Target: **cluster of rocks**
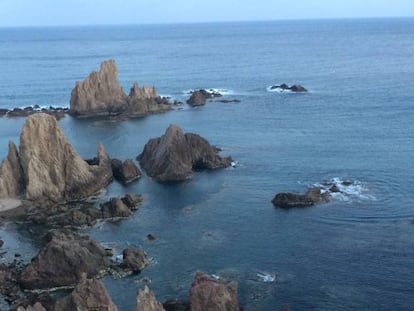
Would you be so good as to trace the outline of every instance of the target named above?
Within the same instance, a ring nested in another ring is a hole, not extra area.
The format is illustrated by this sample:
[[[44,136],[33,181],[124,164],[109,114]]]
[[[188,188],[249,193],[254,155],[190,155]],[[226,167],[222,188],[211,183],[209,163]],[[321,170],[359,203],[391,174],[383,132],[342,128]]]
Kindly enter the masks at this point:
[[[272,90],[289,91],[297,93],[302,92],[306,92],[308,91],[306,88],[301,85],[296,85],[288,86],[288,85],[284,83],[280,85],[274,85],[270,87],[270,90]]]
[[[120,271],[124,271],[124,275],[132,273],[138,273],[149,264],[146,253],[141,250],[131,247],[124,250],[122,263],[118,264],[111,260],[111,251],[102,247],[99,243],[89,238],[67,230],[52,230],[47,233],[44,239],[44,245],[36,256],[27,264],[18,264],[14,263],[8,265],[4,264],[0,265],[0,294],[6,297],[12,309],[25,308],[33,308],[36,303],[42,305],[43,309],[38,310],[94,310],[93,306],[114,306],[103,284],[97,278],[109,273],[116,273],[118,276]],[[56,301],[51,297],[39,296],[32,290],[45,290],[53,288],[72,287],[76,287],[69,296]]]
[[[189,92],[191,94],[187,102],[187,104],[193,107],[205,105],[205,104],[207,100],[211,100],[216,98],[220,98],[224,95],[220,93],[220,92],[213,89],[205,90],[207,89],[200,89]],[[225,103],[237,103],[241,101],[237,99],[217,99],[213,101]]]
[[[146,86],[141,89],[135,81],[128,96],[125,93],[119,83],[118,78],[117,68],[114,60],[109,60],[102,63],[98,72],[94,71],[82,82],[78,81],[71,93],[70,106],[69,113],[76,116],[95,116],[97,115],[110,116],[121,118],[127,118],[142,117],[148,114],[162,112],[170,110],[171,106],[166,98],[160,97],[156,92],[155,88]]]
[[[0,117],[2,116],[13,117],[26,117],[33,114],[38,113],[44,113],[52,115],[57,119],[60,119],[64,117],[68,110],[68,108],[50,106],[49,108],[42,108],[38,105],[33,105],[35,106],[30,106],[23,108],[4,109],[0,109]]]
[[[298,193],[288,192],[283,192],[276,194],[272,201],[275,207],[287,208],[296,207],[306,207],[322,203],[326,203],[330,201],[333,194],[342,194],[346,192],[346,188],[352,186],[354,182],[347,180],[341,181],[339,185],[335,182],[326,182],[318,186],[312,187],[302,194]]]
[[[137,158],[143,170],[157,181],[165,183],[182,181],[191,178],[193,171],[207,169],[213,169],[224,168],[230,166],[232,162],[231,156],[223,158],[218,155],[219,149],[209,144],[207,140],[196,134],[190,133],[184,133],[177,125],[170,125],[161,137],[150,139],[145,146],[143,151]]]

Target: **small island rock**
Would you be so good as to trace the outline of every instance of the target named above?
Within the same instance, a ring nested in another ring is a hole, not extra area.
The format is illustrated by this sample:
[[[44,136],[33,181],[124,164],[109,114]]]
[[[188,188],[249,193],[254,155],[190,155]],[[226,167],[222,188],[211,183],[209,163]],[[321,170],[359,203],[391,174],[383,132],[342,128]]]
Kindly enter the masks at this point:
[[[176,125],[170,125],[162,137],[150,139],[145,146],[143,151],[137,158],[145,172],[159,182],[177,182],[185,180],[191,177],[193,170],[212,169],[222,168],[230,166],[232,161],[231,157],[222,158],[218,154],[218,148],[210,145],[207,140],[196,134],[190,133],[184,134],[182,130]]]
[[[117,159],[112,159],[111,162],[113,174],[114,178],[124,184],[127,184],[132,182],[140,178],[141,177],[141,173],[139,169],[131,159],[128,159],[123,162],[121,160]]]
[[[165,311],[162,304],[157,301],[155,296],[153,292],[152,293],[146,285],[143,290],[139,290],[138,294],[136,299],[137,303],[136,311]]]

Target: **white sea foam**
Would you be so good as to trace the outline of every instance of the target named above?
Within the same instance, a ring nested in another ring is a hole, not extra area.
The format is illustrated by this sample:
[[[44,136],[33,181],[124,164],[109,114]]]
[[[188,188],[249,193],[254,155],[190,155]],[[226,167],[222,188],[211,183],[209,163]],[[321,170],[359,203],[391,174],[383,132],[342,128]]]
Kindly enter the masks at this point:
[[[266,88],[268,92],[283,93],[295,93],[290,90],[288,89],[279,88],[281,87],[271,88],[274,86],[269,86]]]
[[[358,201],[362,200],[365,201],[370,200],[368,201],[376,200],[375,196],[371,192],[369,188],[363,183],[357,180],[342,179],[338,177],[335,177],[328,181],[321,183],[314,184],[314,186],[319,187],[323,193],[328,192],[334,200],[345,201],[343,202]]]
[[[185,90],[184,89],[183,94],[188,95],[192,94],[194,91],[202,89],[206,90],[208,93],[212,94],[216,94],[218,93],[222,95],[233,95],[235,91],[223,88],[200,88],[198,89],[191,89]]]

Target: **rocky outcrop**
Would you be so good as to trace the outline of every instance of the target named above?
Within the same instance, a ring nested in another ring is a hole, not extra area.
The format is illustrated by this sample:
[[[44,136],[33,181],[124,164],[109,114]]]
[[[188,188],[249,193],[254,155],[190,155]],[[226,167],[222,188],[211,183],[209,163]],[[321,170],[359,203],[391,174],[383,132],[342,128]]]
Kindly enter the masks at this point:
[[[45,307],[39,302],[37,302],[33,305],[30,305],[26,307],[20,306],[17,309],[17,311],[47,311]]]
[[[300,207],[306,207],[318,204],[324,202],[328,202],[330,199],[330,194],[317,187],[315,187],[308,190],[305,194],[301,194],[289,192],[278,193],[273,199],[272,202],[274,206],[283,208]]]
[[[137,297],[137,304],[136,311],[165,311],[162,304],[157,301],[154,294],[151,292],[147,286],[145,286],[144,290],[139,290]]]
[[[212,169],[222,168],[230,166],[232,161],[231,157],[222,158],[218,155],[219,149],[209,144],[207,140],[196,134],[188,133],[184,134],[178,126],[174,125],[170,125],[163,136],[149,140],[145,146],[143,151],[137,158],[141,166],[149,176],[160,182],[176,182],[185,180],[191,177],[193,170]]]
[[[196,90],[191,92],[191,97],[187,100],[187,104],[194,107],[196,106],[200,106],[205,104],[207,99],[209,99],[222,96],[222,94],[213,90],[207,91],[209,90],[201,89],[200,90]]]
[[[57,302],[55,309],[57,311],[70,311],[74,310],[85,311],[89,310],[112,311],[116,311],[118,310],[116,306],[112,301],[104,285],[101,281],[94,278],[88,279],[86,274],[84,272],[80,278],[79,282],[76,286],[72,293],[67,297]]]
[[[110,261],[104,248],[90,238],[65,230],[52,230],[46,236],[46,245],[40,250],[38,254],[24,270],[20,276],[19,281],[20,285],[24,288],[31,289],[39,289],[74,285],[80,280],[83,273],[90,277],[96,276],[101,272],[109,267]]]
[[[132,86],[129,96],[126,95],[119,83],[118,76],[117,67],[114,60],[109,60],[102,63],[98,72],[94,71],[82,82],[77,82],[71,94],[70,107],[69,111],[72,115],[87,116],[105,115],[112,116],[116,116],[128,118],[145,116],[146,114],[166,111],[171,108],[166,99],[158,96],[155,89],[147,86],[140,88],[136,82]]]
[[[55,118],[46,114],[40,113],[29,116],[23,128],[20,138],[20,150],[18,154],[14,145],[9,143],[10,151],[0,170],[0,198],[16,197],[23,192],[27,200],[49,200],[58,202],[80,200],[88,197],[105,187],[112,179],[112,173],[111,162],[102,145],[98,145],[97,165],[90,165],[79,156],[64,134]],[[7,182],[2,181],[7,178]]]
[[[117,159],[112,159],[111,162],[113,174],[114,178],[120,182],[124,184],[128,184],[140,178],[141,177],[141,173],[139,169],[131,159],[128,159],[123,162],[121,160]]]
[[[274,85],[270,87],[270,90],[289,91],[294,92],[307,92],[308,90],[304,87],[301,85],[296,85],[288,86],[288,85],[284,83],[280,85]]]
[[[4,109],[0,109],[0,116],[4,115],[10,118],[15,117],[26,117],[33,114],[40,113],[45,113],[53,116],[58,120],[64,117],[68,110],[68,108],[50,106],[49,108],[41,108],[40,106],[36,105],[34,106],[30,106],[23,108]]]
[[[201,272],[197,272],[190,291],[190,305],[192,311],[218,310],[225,311],[239,311],[240,309],[237,294],[238,284],[235,282],[227,283],[223,281],[214,279]]]
[[[16,198],[20,196],[24,193],[25,183],[23,170],[20,163],[20,158],[16,147],[14,143],[10,141],[9,144],[9,149],[7,157],[3,161],[0,167],[0,198]]]
[[[137,273],[144,269],[145,267],[149,265],[149,263],[146,252],[142,250],[133,247],[129,247],[124,250],[123,251],[123,260],[122,267],[125,271],[129,271],[132,273]]]

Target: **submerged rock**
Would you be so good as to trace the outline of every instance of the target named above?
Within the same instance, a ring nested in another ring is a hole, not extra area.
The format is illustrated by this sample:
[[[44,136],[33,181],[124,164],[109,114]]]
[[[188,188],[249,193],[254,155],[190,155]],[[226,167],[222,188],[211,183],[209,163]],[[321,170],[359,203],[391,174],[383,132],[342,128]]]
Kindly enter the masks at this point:
[[[306,88],[301,85],[296,85],[288,86],[288,85],[284,83],[280,85],[274,85],[270,87],[270,90],[290,91],[293,92],[306,92],[308,91]]]
[[[136,300],[137,304],[136,311],[165,311],[162,304],[157,301],[153,292],[152,293],[146,285],[143,290],[139,290]]]
[[[94,278],[88,279],[86,274],[84,272],[80,278],[79,282],[76,286],[73,291],[69,296],[58,301],[56,305],[56,311],[89,310],[114,311],[119,310],[113,302],[106,289],[102,281],[98,280]]]
[[[69,112],[73,115],[80,116],[97,116],[95,115],[119,116],[128,118],[135,117],[141,117],[151,113],[163,112],[171,109],[171,107],[166,99],[157,95],[156,90],[147,86],[140,88],[135,81],[128,97],[124,92],[118,81],[118,76],[117,67],[114,60],[109,60],[102,63],[98,72],[94,71],[82,82],[77,82],[71,94],[70,108]]]
[[[110,261],[104,248],[95,241],[89,238],[67,230],[52,230],[46,236],[46,244],[32,260],[30,264],[25,268],[20,276],[19,281],[20,285],[24,288],[31,289],[40,289],[74,285],[80,280],[83,273],[90,277],[94,277],[109,267]]]
[[[233,282],[227,283],[221,280],[214,279],[201,272],[197,272],[190,291],[190,305],[192,311],[216,310],[229,311],[237,311],[241,310],[238,300],[237,294],[238,286],[237,282]]]
[[[212,169],[222,168],[230,166],[232,161],[231,157],[221,158],[218,154],[219,149],[209,144],[207,140],[196,134],[188,133],[184,134],[178,126],[174,125],[170,125],[162,137],[150,139],[145,146],[143,151],[137,158],[145,172],[159,182],[176,182],[185,180],[191,177],[193,170]]]
[[[40,200],[49,200],[57,202],[80,200],[88,197],[105,187],[112,179],[111,161],[100,143],[98,147],[97,165],[90,165],[81,158],[66,137],[55,118],[46,114],[40,113],[28,116],[20,137],[20,149],[18,154],[14,144],[9,144],[9,154],[0,169],[0,198],[15,198],[22,194],[29,200],[35,201]]]

